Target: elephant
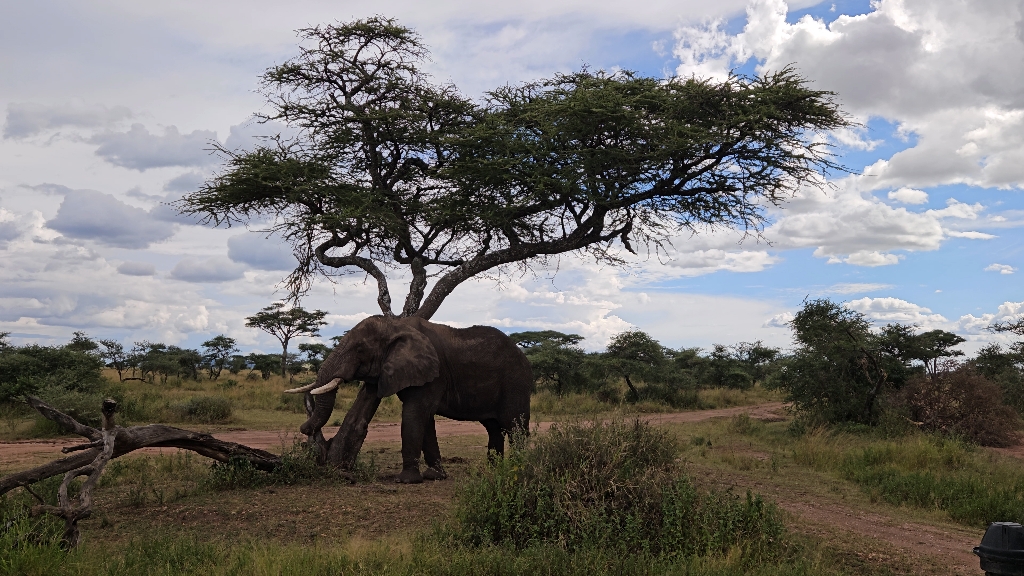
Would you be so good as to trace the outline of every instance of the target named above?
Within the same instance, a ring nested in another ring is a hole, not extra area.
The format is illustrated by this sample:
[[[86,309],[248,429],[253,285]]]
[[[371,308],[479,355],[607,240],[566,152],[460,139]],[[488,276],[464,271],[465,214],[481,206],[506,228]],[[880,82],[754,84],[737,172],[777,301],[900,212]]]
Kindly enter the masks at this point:
[[[371,316],[363,320],[347,332],[321,366],[314,383],[286,391],[292,393],[307,393],[307,421],[299,428],[302,433],[323,442],[321,430],[332,414],[339,385],[343,382],[362,381],[363,386],[338,435],[326,443],[327,461],[336,464],[353,461],[362,443],[369,420],[383,398],[396,393],[401,402],[402,471],[396,480],[402,483],[419,483],[425,479],[438,480],[446,477],[437,440],[434,416],[439,415],[456,420],[481,422],[488,433],[488,454],[503,456],[505,436],[528,433],[533,376],[529,360],[507,335],[492,327],[480,326],[458,329],[414,317]],[[427,469],[421,473],[419,463],[422,452]]]

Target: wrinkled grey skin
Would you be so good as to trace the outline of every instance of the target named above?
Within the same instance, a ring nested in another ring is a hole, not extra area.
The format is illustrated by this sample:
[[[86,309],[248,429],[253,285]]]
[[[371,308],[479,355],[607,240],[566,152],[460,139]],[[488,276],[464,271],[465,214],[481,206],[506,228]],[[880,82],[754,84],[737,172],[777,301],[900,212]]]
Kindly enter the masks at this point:
[[[387,318],[376,316],[365,319],[350,330],[320,368],[316,384],[323,385],[338,377],[343,382],[360,381],[364,383],[338,434],[325,445],[327,462],[344,467],[352,466],[366,433],[366,429],[382,398],[396,393],[402,402],[402,422],[401,426],[403,469],[397,481],[408,483],[445,478],[434,423],[435,413],[456,420],[482,422],[488,433],[488,450],[503,455],[505,436],[515,431],[528,432],[533,375],[528,360],[516,345],[498,329],[482,326],[456,329],[417,318]],[[312,405],[307,402],[309,418],[299,429],[317,443],[323,442],[320,430],[330,419],[337,394],[336,390],[311,397]],[[419,459],[422,452],[428,469],[420,473]]]

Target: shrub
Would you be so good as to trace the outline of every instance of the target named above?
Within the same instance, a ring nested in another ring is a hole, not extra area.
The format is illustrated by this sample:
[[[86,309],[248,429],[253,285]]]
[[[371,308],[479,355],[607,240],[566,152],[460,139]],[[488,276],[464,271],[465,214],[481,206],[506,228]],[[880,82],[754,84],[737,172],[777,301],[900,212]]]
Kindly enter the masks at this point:
[[[921,423],[924,429],[963,436],[984,446],[1008,446],[1018,443],[1020,420],[1015,410],[1002,402],[1002,391],[1000,387],[972,368],[961,367],[953,371],[937,374],[933,377],[919,376],[911,379],[898,395],[898,402],[907,408],[913,420]]]
[[[639,421],[557,425],[527,449],[511,451],[508,457],[472,479],[465,487],[456,508],[456,538],[471,545],[508,544],[521,549],[538,543],[551,543],[568,550],[617,550],[666,556],[687,556],[717,553],[736,546],[756,555],[772,551],[782,535],[782,525],[775,506],[749,494],[745,500],[728,493],[698,491],[678,469],[676,442],[665,433]]]
[[[232,406],[228,399],[220,397],[199,396],[190,398],[183,402],[170,405],[170,410],[179,421],[191,422],[207,424],[222,423],[228,421],[232,414]]]

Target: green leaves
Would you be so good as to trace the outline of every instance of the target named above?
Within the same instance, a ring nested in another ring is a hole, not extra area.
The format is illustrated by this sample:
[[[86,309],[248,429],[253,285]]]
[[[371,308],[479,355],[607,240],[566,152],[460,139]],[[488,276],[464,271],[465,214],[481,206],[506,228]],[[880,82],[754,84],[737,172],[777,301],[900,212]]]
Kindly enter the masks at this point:
[[[429,318],[460,283],[484,273],[527,269],[554,255],[584,251],[606,263],[622,264],[616,245],[629,250],[659,248],[681,230],[697,232],[722,226],[760,231],[766,206],[779,204],[801,185],[820,186],[827,171],[840,170],[819,134],[848,124],[829,92],[810,90],[804,79],[789,69],[757,78],[732,77],[725,81],[647,78],[630,72],[603,73],[587,70],[493,90],[482,104],[472,102],[451,85],[436,83],[421,70],[429,55],[416,34],[392,19],[374,18],[301,30],[303,42],[296,57],[265,72],[261,86],[271,112],[257,119],[286,123],[295,136],[273,138],[251,152],[219,149],[227,161],[223,171],[176,205],[184,213],[203,216],[210,224],[259,223],[291,242],[299,261],[288,282],[293,298],[307,290],[313,277],[360,270],[378,281],[378,302],[385,315],[394,315],[385,268],[406,268],[412,278],[401,314]]]

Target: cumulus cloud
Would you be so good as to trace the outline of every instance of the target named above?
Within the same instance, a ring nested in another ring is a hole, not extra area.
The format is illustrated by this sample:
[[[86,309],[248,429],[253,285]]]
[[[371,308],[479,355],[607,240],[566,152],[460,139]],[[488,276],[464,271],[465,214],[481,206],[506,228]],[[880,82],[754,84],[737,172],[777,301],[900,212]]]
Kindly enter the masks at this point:
[[[815,257],[827,258],[829,262],[871,267],[897,264],[904,255],[893,253],[899,251],[929,251],[938,249],[947,238],[953,236],[971,239],[983,239],[991,236],[983,233],[956,231],[957,227],[977,220],[985,208],[980,204],[966,204],[950,198],[945,208],[916,212],[903,207],[893,207],[860,188],[856,179],[848,178],[838,182],[834,189],[824,192],[814,189],[801,190],[784,209],[776,213],[776,221],[765,230],[764,235],[779,249],[814,248]]]
[[[789,328],[789,324],[795,319],[795,315],[789,311],[774,315],[763,323],[763,327],[770,328]]]
[[[930,329],[948,325],[948,320],[940,314],[935,314],[929,309],[901,299],[891,297],[873,298],[866,297],[848,302],[846,306],[852,310],[862,313],[869,319],[878,323],[890,323],[913,324],[925,329]]]
[[[1024,318],[1024,302],[1011,302],[1007,301],[1000,305],[995,313],[984,313],[979,317],[969,314],[961,316],[954,325],[957,331],[972,335],[990,335],[997,339],[1009,339],[1007,334],[997,338],[988,331],[989,326],[995,323],[1010,322],[1015,322]]]
[[[228,239],[228,258],[234,262],[247,265],[253,268],[261,270],[292,270],[297,264],[290,247],[283,243],[276,237],[266,238],[265,234],[250,232],[233,236]]]
[[[155,266],[149,263],[142,262],[126,261],[117,266],[117,272],[120,274],[132,276],[154,276],[156,272]]]
[[[1014,273],[1016,269],[1010,265],[994,263],[983,269],[986,271],[993,272],[997,272],[1003,275],[1009,275]]]
[[[924,204],[928,202],[928,195],[925,191],[904,187],[888,193],[888,199],[905,204],[919,205],[917,204]]]
[[[829,260],[830,263],[844,262],[845,263],[859,266],[870,267],[884,266],[897,264],[903,256],[889,253],[884,253],[877,251],[859,251],[851,254],[842,260],[832,257]]]
[[[163,135],[152,134],[141,124],[133,124],[128,132],[108,132],[93,136],[90,141],[99,145],[96,151],[97,155],[114,165],[141,171],[152,168],[179,166],[183,167],[202,166],[215,163],[218,159],[208,151],[210,141],[217,139],[214,131],[198,130],[182,135],[175,126],[169,126],[164,129]]]
[[[128,108],[122,106],[108,107],[100,105],[89,105],[79,102],[73,102],[62,104],[45,104],[33,102],[9,103],[3,133],[4,139],[24,139],[46,131],[67,127],[82,128],[105,128],[119,121],[130,118],[132,114]]]
[[[89,190],[77,190],[68,192],[60,206],[55,217],[46,223],[47,227],[60,233],[68,238],[90,240],[121,248],[140,249],[169,238],[175,233],[175,228],[172,224],[155,219],[145,210],[127,205],[111,195]]]
[[[675,53],[680,62],[676,73],[719,77],[751,58],[757,59],[759,71],[777,70],[792,64],[817,87],[838,92],[844,107],[858,118],[882,117],[896,122],[903,133],[917,135],[917,144],[864,169],[871,188],[915,188],[956,183],[1003,187],[1024,186],[1024,68],[1005,64],[1024,59],[1024,43],[1020,39],[1021,6],[1019,0],[993,0],[982,3],[965,3],[952,0],[878,0],[867,14],[853,16],[841,15],[829,24],[806,15],[792,24],[786,21],[788,6],[783,0],[753,0],[747,7],[747,24],[738,35],[724,34],[720,23],[679,29]]]
[[[212,257],[201,260],[193,258],[184,258],[178,262],[170,272],[170,276],[175,279],[195,283],[219,283],[238,279],[243,277],[243,268],[237,264],[224,257]]]
[[[771,255],[766,251],[735,251],[731,252],[719,249],[710,249],[678,253],[667,264],[671,267],[676,269],[684,276],[697,276],[719,271],[746,272],[759,272],[777,262],[779,258]]]

